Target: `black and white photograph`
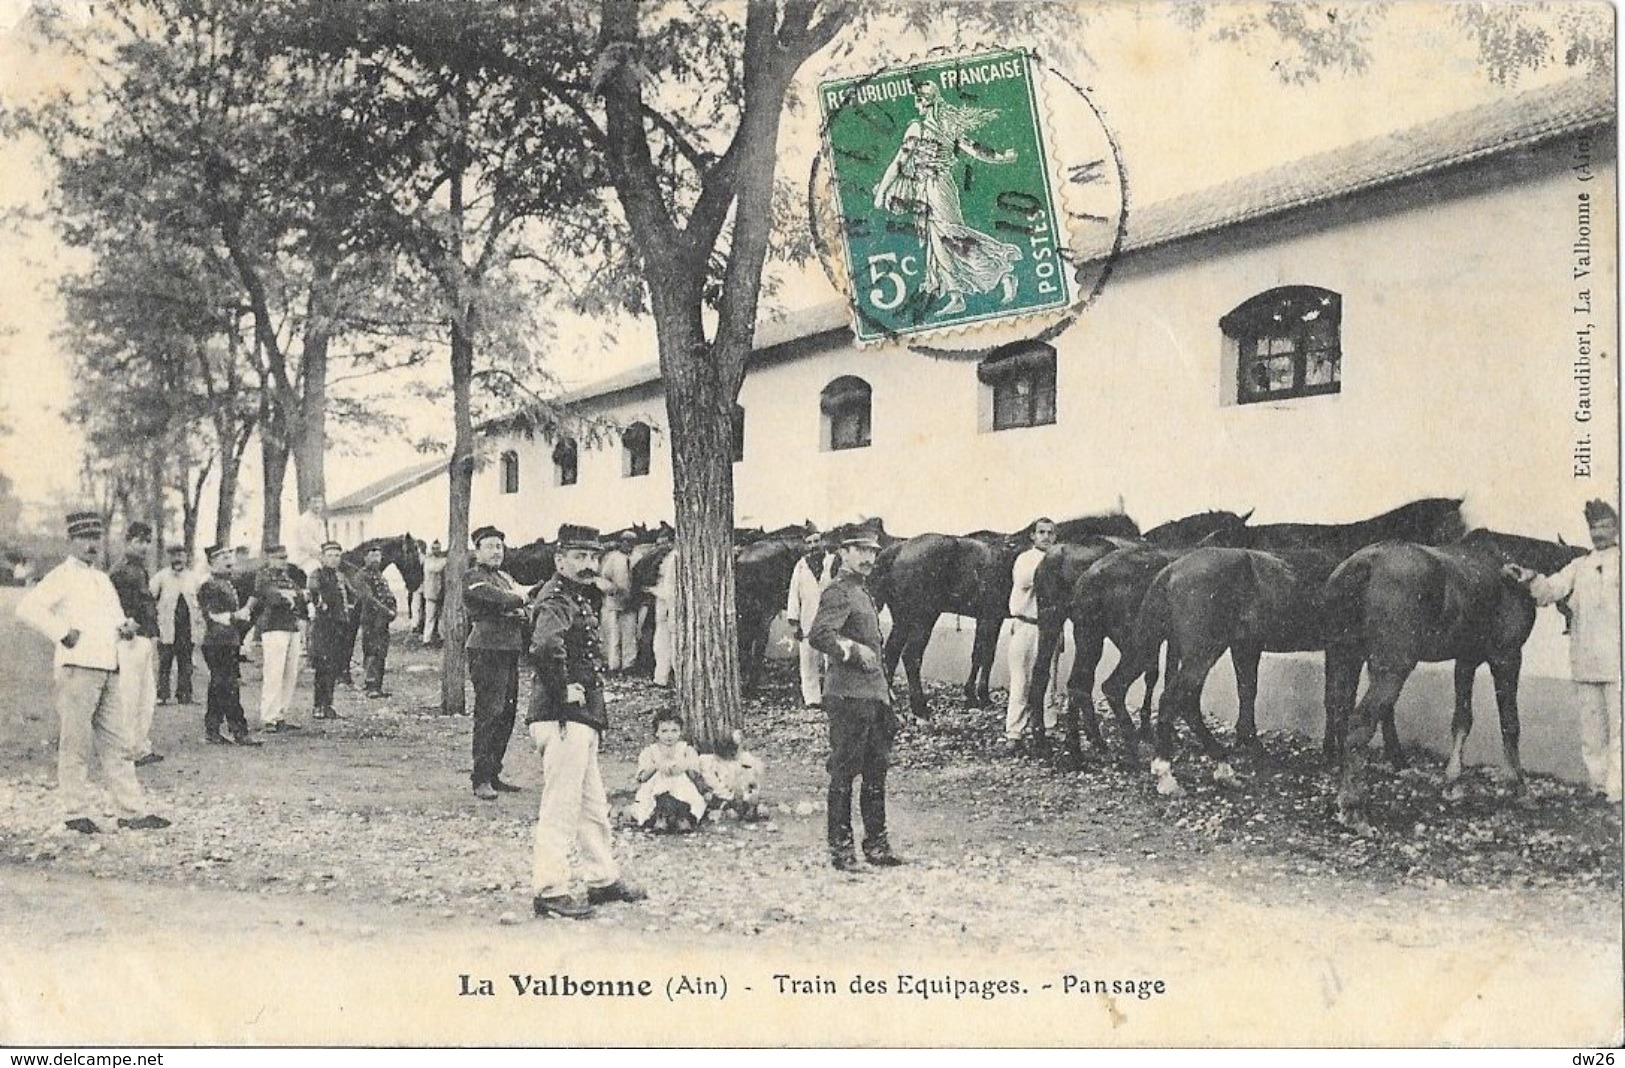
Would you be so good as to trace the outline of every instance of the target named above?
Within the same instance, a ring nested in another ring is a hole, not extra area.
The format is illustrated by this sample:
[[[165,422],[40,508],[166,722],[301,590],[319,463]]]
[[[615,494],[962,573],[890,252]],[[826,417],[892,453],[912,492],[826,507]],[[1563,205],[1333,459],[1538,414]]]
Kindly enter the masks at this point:
[[[29,1050],[516,1048],[1547,1048],[1564,1063],[1608,1065],[1624,1038],[1616,9],[1604,2],[736,0],[0,0],[0,670],[0,1046]]]

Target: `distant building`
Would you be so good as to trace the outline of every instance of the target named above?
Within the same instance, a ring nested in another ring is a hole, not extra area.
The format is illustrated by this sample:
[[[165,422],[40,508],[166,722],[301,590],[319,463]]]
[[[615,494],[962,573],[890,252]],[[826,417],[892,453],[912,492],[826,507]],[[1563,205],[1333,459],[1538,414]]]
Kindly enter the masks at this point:
[[[446,475],[448,462],[445,458],[437,458],[403,469],[330,502],[327,508],[328,535],[349,548],[371,538],[409,533],[426,544],[438,538],[444,543],[447,538],[449,501]]]

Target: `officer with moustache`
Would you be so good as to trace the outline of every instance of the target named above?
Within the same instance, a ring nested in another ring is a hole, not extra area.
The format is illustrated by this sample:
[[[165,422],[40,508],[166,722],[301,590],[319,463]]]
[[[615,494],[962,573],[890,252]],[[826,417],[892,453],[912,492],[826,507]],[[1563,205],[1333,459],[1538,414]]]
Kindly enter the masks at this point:
[[[501,570],[505,556],[505,534],[493,526],[482,526],[472,533],[475,559],[464,576],[463,605],[471,627],[467,641],[468,671],[474,690],[472,753],[472,785],[474,796],[485,801],[495,800],[499,792],[519,792],[520,788],[501,780],[500,774],[517,713],[519,657],[524,645],[527,616],[524,595],[511,577]]]

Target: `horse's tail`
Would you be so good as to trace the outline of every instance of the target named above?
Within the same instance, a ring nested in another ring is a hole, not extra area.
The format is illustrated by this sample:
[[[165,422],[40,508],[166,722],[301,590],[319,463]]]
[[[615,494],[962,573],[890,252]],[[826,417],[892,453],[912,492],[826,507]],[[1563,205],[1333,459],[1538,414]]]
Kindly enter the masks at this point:
[[[1378,545],[1357,552],[1337,566],[1319,591],[1317,603],[1328,641],[1334,643],[1356,636],[1363,626],[1367,591],[1372,574],[1372,567]]]
[[[1123,660],[1135,660],[1138,670],[1142,672],[1156,664],[1162,645],[1173,637],[1172,630],[1173,618],[1169,596],[1169,569],[1163,569],[1152,581],[1137,612],[1131,634],[1130,649],[1123,651]]]
[[[892,596],[891,579],[891,567],[897,555],[897,548],[904,543],[898,542],[881,550],[867,579],[867,586],[877,613],[885,608],[890,601]]]

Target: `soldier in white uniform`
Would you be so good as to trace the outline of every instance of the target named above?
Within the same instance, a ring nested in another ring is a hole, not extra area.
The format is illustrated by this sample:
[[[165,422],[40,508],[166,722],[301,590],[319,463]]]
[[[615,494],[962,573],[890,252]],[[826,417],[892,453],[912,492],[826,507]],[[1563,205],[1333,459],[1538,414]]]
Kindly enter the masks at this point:
[[[808,709],[820,709],[822,705],[822,680],[825,667],[825,656],[812,647],[806,639],[806,629],[816,617],[821,592],[828,587],[834,568],[830,567],[820,534],[814,530],[805,536],[806,551],[793,568],[786,610],[787,622],[798,645],[801,690],[804,704]]]
[[[1035,585],[1036,572],[1046,553],[1055,544],[1055,523],[1047,517],[1034,521],[1031,533],[1032,547],[1018,555],[1013,565],[1012,586],[1008,608],[1011,618],[1007,652],[1009,680],[1009,697],[1003,745],[1006,752],[1018,751],[1029,725],[1029,681],[1038,651],[1039,631]],[[1059,691],[1057,674],[1052,663],[1050,690],[1043,698],[1045,728],[1054,728],[1058,719],[1056,699]]]
[[[17,618],[54,642],[56,704],[60,722],[57,794],[67,828],[87,834],[102,830],[92,817],[95,806],[89,786],[90,762],[98,757],[112,798],[120,811],[119,827],[143,830],[167,828],[169,821],[152,813],[135,774],[135,732],[119,696],[119,645],[137,635],[138,624],[126,616],[112,581],[98,566],[104,524],[96,512],[75,512],[66,517],[73,553],[30,590],[17,605]]]
[[[1621,802],[1620,565],[1619,522],[1616,510],[1604,500],[1592,500],[1584,507],[1594,551],[1576,559],[1551,577],[1513,564],[1504,565],[1504,573],[1525,586],[1541,606],[1568,598],[1571,610],[1571,676],[1575,684],[1579,706],[1581,752],[1592,786],[1614,803]]]

